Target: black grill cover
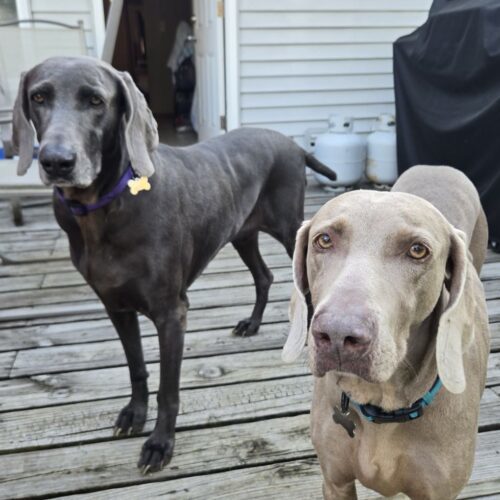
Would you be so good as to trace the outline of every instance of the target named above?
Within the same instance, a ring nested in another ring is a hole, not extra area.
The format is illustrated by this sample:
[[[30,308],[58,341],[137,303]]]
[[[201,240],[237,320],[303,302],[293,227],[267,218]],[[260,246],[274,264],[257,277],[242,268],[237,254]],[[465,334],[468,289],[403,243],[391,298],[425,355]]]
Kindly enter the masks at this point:
[[[460,169],[471,179],[479,191],[488,220],[491,239],[500,240],[500,0],[434,0],[428,20],[414,32],[397,40],[394,44],[394,70],[397,122],[398,165],[400,173],[416,164],[449,165]]]

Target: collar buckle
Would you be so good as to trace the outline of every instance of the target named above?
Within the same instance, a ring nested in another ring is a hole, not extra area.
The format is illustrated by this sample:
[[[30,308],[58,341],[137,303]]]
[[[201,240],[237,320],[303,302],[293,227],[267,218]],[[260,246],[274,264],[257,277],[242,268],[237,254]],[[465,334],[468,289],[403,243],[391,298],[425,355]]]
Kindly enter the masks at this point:
[[[402,423],[417,419],[423,415],[424,411],[424,407],[417,402],[410,407],[389,412],[386,412],[375,406],[367,404],[368,405],[357,405],[357,407],[365,418],[371,422],[376,424],[393,423]]]

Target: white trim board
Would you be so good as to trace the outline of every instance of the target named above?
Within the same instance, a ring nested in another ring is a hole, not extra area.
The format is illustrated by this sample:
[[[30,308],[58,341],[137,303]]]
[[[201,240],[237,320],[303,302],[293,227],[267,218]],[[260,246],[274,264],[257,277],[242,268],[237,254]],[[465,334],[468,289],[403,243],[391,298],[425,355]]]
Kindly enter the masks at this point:
[[[104,6],[102,0],[91,0],[92,14],[94,27],[95,47],[95,53],[98,58],[101,58],[104,44],[105,36],[105,27]]]
[[[32,13],[31,9],[30,0],[16,0],[16,7],[18,19],[31,19],[32,17]],[[31,25],[31,23],[23,23],[19,25],[22,27],[27,27]]]
[[[226,113],[227,127],[227,131],[240,127],[240,95],[239,80],[240,76],[239,39],[239,0],[225,0],[224,7],[225,55]]]

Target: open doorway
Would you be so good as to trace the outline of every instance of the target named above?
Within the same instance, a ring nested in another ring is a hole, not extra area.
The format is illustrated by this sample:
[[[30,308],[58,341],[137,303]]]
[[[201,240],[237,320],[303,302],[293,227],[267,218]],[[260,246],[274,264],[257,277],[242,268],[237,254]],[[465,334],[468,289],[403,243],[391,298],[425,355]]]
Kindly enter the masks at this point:
[[[194,37],[192,33],[194,20],[192,2],[188,0],[125,0],[121,17],[112,63],[115,68],[129,72],[144,95],[158,123],[160,142],[176,146],[183,146],[197,142],[198,138],[191,124],[191,109],[194,96],[195,78],[194,63]],[[103,0],[104,12],[107,20],[111,0]],[[168,67],[168,61],[177,42],[175,62]]]

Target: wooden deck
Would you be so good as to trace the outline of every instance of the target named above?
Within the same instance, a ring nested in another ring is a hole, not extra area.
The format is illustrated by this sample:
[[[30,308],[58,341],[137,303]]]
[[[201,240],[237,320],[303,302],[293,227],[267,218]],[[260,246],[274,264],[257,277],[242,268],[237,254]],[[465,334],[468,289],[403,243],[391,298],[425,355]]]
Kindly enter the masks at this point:
[[[181,382],[181,403],[174,460],[162,472],[142,477],[135,465],[146,434],[151,432],[156,414],[155,398],[151,397],[149,417],[144,434],[139,437],[112,439],[112,427],[118,412],[128,400],[129,382],[121,345],[100,303],[69,262],[66,237],[56,225],[48,203],[24,209],[26,226],[14,228],[6,203],[0,203],[0,325],[0,499],[71,496],[83,498],[130,499],[170,498],[181,499],[321,499],[321,481],[319,467],[309,438],[308,419],[312,381],[304,362],[287,366],[280,361],[280,350],[287,332],[287,310],[291,284],[290,261],[281,246],[267,237],[262,237],[261,249],[276,278],[259,335],[242,339],[231,336],[231,328],[251,311],[254,295],[251,276],[233,249],[227,246],[192,287]],[[476,462],[472,478],[460,498],[500,498],[500,256],[489,254],[483,273],[493,338],[487,384],[482,402]],[[151,323],[141,319],[143,342],[152,392],[157,389],[159,371],[157,341]],[[331,195],[315,187],[309,187],[305,215],[312,215]],[[359,498],[377,498],[366,490],[361,490]]]

